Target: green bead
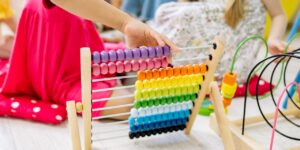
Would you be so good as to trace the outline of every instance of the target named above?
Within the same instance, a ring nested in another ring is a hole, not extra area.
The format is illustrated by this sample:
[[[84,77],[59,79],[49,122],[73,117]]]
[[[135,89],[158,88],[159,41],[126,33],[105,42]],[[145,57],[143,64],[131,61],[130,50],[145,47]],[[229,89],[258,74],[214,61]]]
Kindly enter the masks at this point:
[[[179,102],[183,102],[185,99],[184,95],[177,96],[179,97]]]
[[[174,96],[172,99],[173,103],[177,103],[179,100],[179,96]]]
[[[140,105],[144,108],[145,107],[147,107],[147,100],[141,101],[142,104]]]
[[[195,101],[196,97],[196,94],[190,94],[190,99],[193,101]]]
[[[163,96],[160,100],[160,104],[163,105],[165,105],[167,101],[168,100],[164,97]]]
[[[184,95],[184,99],[185,101],[189,101],[191,98],[191,94],[186,94],[188,95]]]
[[[151,98],[148,102],[148,106],[151,107],[154,105],[154,102]]]
[[[135,108],[140,108],[141,106],[141,105],[140,101],[136,101],[135,104]]]
[[[154,100],[154,105],[157,106],[161,105],[160,104],[160,99],[154,99],[153,102]]]

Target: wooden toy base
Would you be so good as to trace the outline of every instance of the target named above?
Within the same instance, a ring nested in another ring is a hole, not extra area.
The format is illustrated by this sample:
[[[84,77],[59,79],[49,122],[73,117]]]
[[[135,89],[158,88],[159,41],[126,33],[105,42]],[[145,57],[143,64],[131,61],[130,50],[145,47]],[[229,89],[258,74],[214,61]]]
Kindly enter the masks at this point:
[[[233,142],[236,149],[251,150],[260,150],[264,149],[262,145],[258,143],[255,139],[246,134],[242,135],[241,133],[242,119],[230,121],[226,116],[225,118],[222,118],[229,124],[228,127],[231,134],[233,138]],[[300,117],[300,110],[299,110],[291,103],[290,102],[288,109],[281,111],[287,116],[294,116],[298,118]],[[216,114],[212,114],[210,118],[210,127],[218,134],[220,134],[220,129],[217,127],[219,126],[217,120]],[[261,122],[264,121],[263,117],[260,115],[259,115],[251,117],[247,117],[245,123],[247,125],[256,124]],[[274,118],[274,113],[269,113],[264,115],[267,117],[265,118],[270,119]],[[300,146],[295,147],[289,148],[289,150],[299,150]],[[278,117],[282,117],[280,114]],[[225,142],[223,138],[223,141],[225,144],[226,140]]]

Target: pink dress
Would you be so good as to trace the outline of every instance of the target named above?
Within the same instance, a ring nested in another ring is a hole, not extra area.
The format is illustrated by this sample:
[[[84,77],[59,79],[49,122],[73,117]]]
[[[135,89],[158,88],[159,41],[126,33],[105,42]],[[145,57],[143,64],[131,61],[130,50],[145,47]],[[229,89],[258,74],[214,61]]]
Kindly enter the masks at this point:
[[[28,0],[20,19],[16,39],[10,61],[10,66],[2,88],[0,100],[0,115],[5,115],[49,123],[59,123],[66,118],[66,114],[65,107],[66,101],[71,100],[81,101],[80,72],[80,47],[89,47],[93,50],[100,51],[104,49],[103,43],[100,38],[92,22],[87,20],[82,19],[67,12],[56,6],[50,8],[46,8],[42,0]],[[103,82],[91,85],[95,88],[108,88],[115,85],[115,81]],[[111,96],[111,90],[94,95],[93,98],[105,98]],[[95,107],[105,107],[105,101],[92,106]],[[10,99],[4,98],[8,95],[13,98]],[[93,115],[100,115],[100,111],[98,113]]]

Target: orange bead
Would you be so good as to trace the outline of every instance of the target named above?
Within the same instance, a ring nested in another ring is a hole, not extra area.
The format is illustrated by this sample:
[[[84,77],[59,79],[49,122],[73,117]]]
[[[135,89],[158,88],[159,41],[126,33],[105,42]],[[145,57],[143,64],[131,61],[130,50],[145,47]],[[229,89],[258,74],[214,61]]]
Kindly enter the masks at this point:
[[[166,68],[167,74],[168,77],[172,77],[173,75],[173,68],[169,67]]]
[[[232,73],[228,72],[224,75],[223,82],[227,84],[232,85],[236,82],[237,77],[237,73]]]
[[[153,69],[152,71],[153,75],[153,78],[156,79],[160,77],[160,74],[158,70],[157,69]]]
[[[165,78],[167,76],[167,72],[165,68],[160,68],[159,70],[160,74],[160,78]]]
[[[223,98],[223,103],[224,107],[226,107],[230,105],[232,100],[232,99]]]
[[[194,73],[195,74],[197,74],[201,72],[201,69],[199,64],[195,64],[193,65]]]
[[[180,68],[178,67],[174,67],[173,70],[173,75],[176,76],[180,76]]]
[[[181,66],[181,67],[180,71],[181,75],[186,75],[188,70],[186,66]]]
[[[208,68],[206,64],[201,64],[200,67],[200,73],[206,73]]]
[[[144,80],[146,76],[145,72],[143,71],[138,71],[137,78],[138,76],[138,80]]]
[[[146,79],[148,80],[152,79],[152,72],[148,70],[145,71],[146,75]]]
[[[191,73],[192,75],[194,71],[192,70],[194,70],[192,65],[188,65],[186,66],[187,68],[187,72],[190,76]]]

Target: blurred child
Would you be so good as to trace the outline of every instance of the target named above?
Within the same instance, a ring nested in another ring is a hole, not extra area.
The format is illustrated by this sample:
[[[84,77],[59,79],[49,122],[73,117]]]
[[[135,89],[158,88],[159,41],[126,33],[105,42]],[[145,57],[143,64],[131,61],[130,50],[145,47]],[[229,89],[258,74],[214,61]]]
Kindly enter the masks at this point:
[[[2,94],[6,95],[15,96],[8,100],[0,99],[0,115],[5,115],[49,123],[59,123],[66,118],[65,105],[67,100],[81,101],[80,66],[80,48],[85,47],[90,47],[92,51],[100,51],[104,50],[103,42],[98,35],[94,25],[90,20],[105,24],[119,30],[125,34],[127,41],[129,47],[150,46],[158,45],[162,46],[167,43],[174,48],[174,46],[166,39],[146,25],[138,21],[102,0],[79,0],[75,1],[57,0],[28,0],[22,13],[19,24],[16,36],[16,40],[10,62],[10,67],[2,88]],[[132,99],[129,98],[120,100],[94,103],[93,106],[99,108],[106,106],[110,106],[131,103]],[[98,98],[107,98],[113,95],[124,95],[128,91],[122,90],[109,91],[93,94],[93,99]],[[91,84],[93,88],[110,88],[116,86],[116,81],[104,81]],[[101,112],[93,113],[93,116],[105,115],[127,111],[131,108],[121,108],[123,109],[105,110]],[[122,119],[126,116],[121,117],[115,119]]]

